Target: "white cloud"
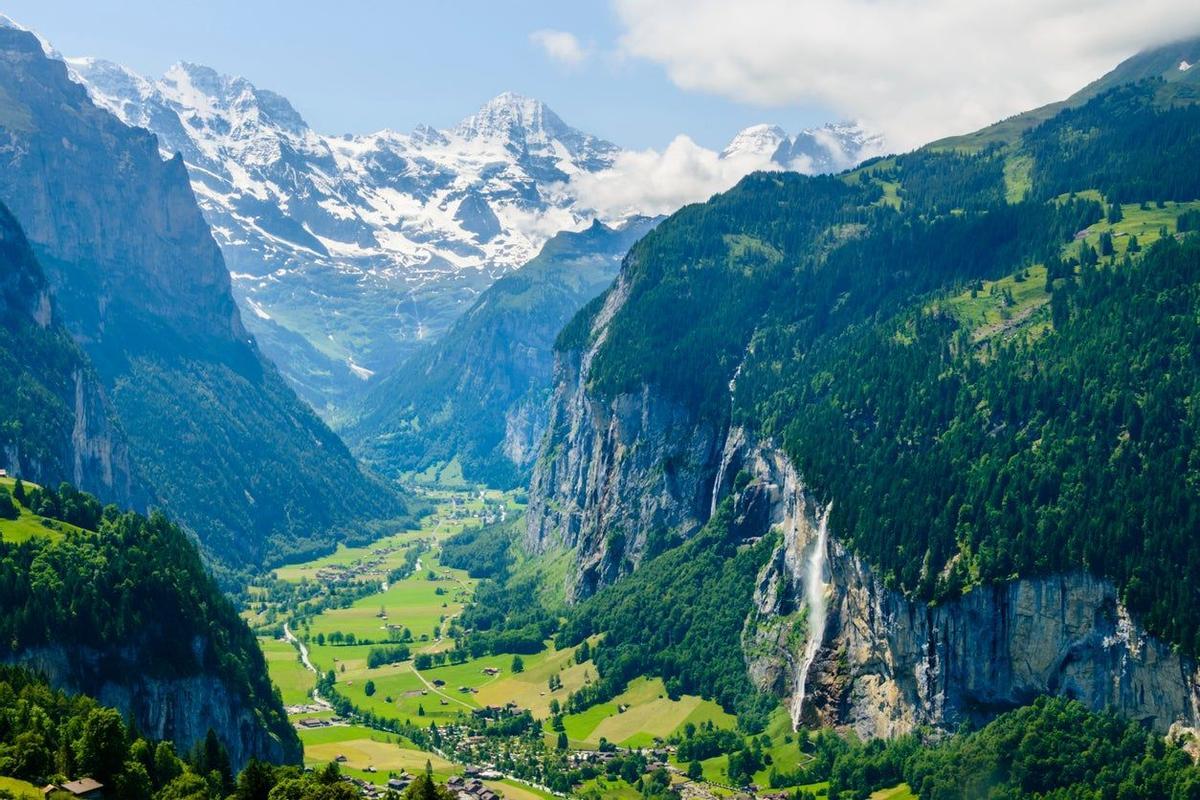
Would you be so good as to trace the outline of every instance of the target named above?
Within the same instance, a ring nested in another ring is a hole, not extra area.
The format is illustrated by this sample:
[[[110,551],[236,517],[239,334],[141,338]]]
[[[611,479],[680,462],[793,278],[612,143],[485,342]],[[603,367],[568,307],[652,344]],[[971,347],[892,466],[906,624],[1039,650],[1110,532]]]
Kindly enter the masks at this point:
[[[661,0],[613,0],[624,30],[620,46],[624,54],[660,63],[676,85],[770,108],[815,102],[884,132],[894,146],[910,147],[941,136],[973,130],[990,122],[1067,96],[1141,48],[1200,32],[1200,4],[1193,0],[935,0]]]
[[[612,167],[595,173],[579,173],[563,189],[605,220],[618,219],[635,213],[651,215],[671,213],[687,203],[705,200],[715,193],[727,190],[748,173],[760,169],[780,169],[770,159],[770,153],[744,153],[722,158],[718,152],[702,147],[685,135],[679,135],[661,152],[655,150],[625,151],[618,155]]]
[[[530,40],[542,48],[550,58],[567,66],[577,66],[587,59],[588,53],[575,35],[569,32],[550,29],[541,29],[530,34]]]

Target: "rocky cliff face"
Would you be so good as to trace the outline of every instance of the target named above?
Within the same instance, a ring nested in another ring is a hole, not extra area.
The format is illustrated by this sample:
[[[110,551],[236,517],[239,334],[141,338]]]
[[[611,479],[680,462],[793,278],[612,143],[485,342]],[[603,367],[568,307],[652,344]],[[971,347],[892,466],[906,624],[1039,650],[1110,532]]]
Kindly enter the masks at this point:
[[[637,567],[651,531],[669,531],[685,537],[697,532],[711,513],[712,478],[720,463],[724,431],[645,385],[639,393],[622,394],[606,402],[590,394],[587,379],[590,364],[607,336],[607,323],[624,302],[630,288],[624,269],[591,323],[591,342],[584,349],[560,351],[556,358],[556,377],[547,430],[532,477],[526,541],[534,553],[562,547],[576,549],[577,569],[568,578],[567,595],[570,600],[582,599]]]
[[[147,674],[134,647],[105,653],[89,648],[69,648],[54,646],[27,650],[13,662],[43,674],[56,688],[93,697],[102,704],[120,710],[141,733],[153,739],[173,741],[178,752],[186,752],[212,729],[226,747],[235,770],[239,770],[253,757],[275,763],[298,763],[302,755],[295,735],[283,739],[263,726],[254,708],[220,679],[202,673],[188,676],[154,677]],[[198,655],[208,646],[198,639],[193,646]],[[113,663],[124,664],[129,668],[113,672]],[[122,674],[123,680],[98,677]]]
[[[963,722],[979,722],[1047,693],[1069,696],[1096,710],[1111,708],[1164,733],[1174,724],[1195,727],[1200,721],[1200,675],[1195,664],[1163,642],[1147,635],[1124,609],[1112,584],[1080,573],[1029,578],[972,590],[959,598],[934,607],[912,601],[885,586],[863,562],[831,536],[820,573],[818,595],[825,599],[827,620],[808,678],[804,708],[793,707],[801,694],[796,681],[812,618],[805,566],[818,542],[819,517],[823,508],[782,454],[772,448],[742,444],[727,452],[727,460],[755,477],[738,498],[739,509],[782,531],[783,541],[758,581],[755,612],[745,625],[744,642],[751,677],[760,688],[790,698],[794,712],[806,720],[850,726],[861,736],[893,736],[923,725],[951,730]]]
[[[0,463],[11,473],[41,484],[67,480],[107,501],[139,506],[145,497],[133,476],[126,442],[98,379],[84,355],[71,340],[57,318],[44,275],[17,221],[0,205],[0,324],[7,335],[0,347],[5,382],[11,384],[5,415],[13,423],[5,428],[20,433],[0,435]]]

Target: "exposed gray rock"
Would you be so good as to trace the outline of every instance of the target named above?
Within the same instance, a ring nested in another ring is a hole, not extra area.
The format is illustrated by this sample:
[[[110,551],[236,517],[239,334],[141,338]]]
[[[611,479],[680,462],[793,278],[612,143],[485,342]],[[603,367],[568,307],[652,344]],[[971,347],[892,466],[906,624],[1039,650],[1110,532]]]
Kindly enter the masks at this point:
[[[646,385],[637,394],[625,394],[605,401],[590,394],[586,378],[592,360],[607,335],[607,323],[628,295],[627,270],[623,270],[592,323],[593,341],[585,351],[559,353],[556,358],[556,378],[547,433],[532,478],[528,511],[527,545],[536,553],[563,547],[576,549],[576,571],[568,577],[567,596],[572,601],[585,597],[634,569],[641,560],[650,532],[664,529],[686,537],[698,531],[710,514],[712,477],[719,464],[724,433]]]
[[[140,733],[153,739],[174,741],[177,751],[185,753],[212,729],[226,747],[235,770],[240,770],[252,757],[280,763],[298,763],[300,753],[270,733],[257,717],[254,708],[217,677],[202,673],[184,676],[158,677],[140,666],[136,648],[103,652],[87,648],[68,648],[53,646],[27,650],[14,662],[43,675],[56,688],[93,697],[101,704],[115,708],[134,723]],[[127,663],[130,668],[120,671],[124,681],[97,677],[114,674],[113,663]],[[193,647],[199,654],[208,646],[198,639]]]

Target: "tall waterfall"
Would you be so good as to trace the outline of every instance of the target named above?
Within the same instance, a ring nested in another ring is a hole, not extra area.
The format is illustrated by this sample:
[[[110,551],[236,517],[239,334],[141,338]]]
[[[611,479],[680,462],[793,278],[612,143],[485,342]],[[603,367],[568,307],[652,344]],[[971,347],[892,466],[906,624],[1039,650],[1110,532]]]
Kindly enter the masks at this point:
[[[808,611],[807,622],[807,639],[802,659],[798,664],[791,712],[793,729],[798,730],[805,696],[808,673],[822,643],[826,624],[827,603],[824,578],[827,555],[827,529],[831,504],[823,509],[818,521],[818,534],[805,565],[804,588]]]

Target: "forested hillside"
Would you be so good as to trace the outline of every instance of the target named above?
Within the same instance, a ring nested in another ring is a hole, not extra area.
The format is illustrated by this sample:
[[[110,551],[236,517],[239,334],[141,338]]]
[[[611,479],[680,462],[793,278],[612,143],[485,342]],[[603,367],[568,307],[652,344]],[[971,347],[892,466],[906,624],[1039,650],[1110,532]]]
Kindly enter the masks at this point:
[[[184,532],[157,512],[148,517],[107,506],[66,484],[56,489],[14,484],[0,495],[0,506],[16,503],[23,522],[35,521],[31,535],[0,521],[0,661],[27,665],[47,675],[58,688],[89,695],[116,706],[143,731],[187,750],[214,728],[237,768],[253,757],[292,761],[299,755],[298,742],[267,677],[265,661],[252,634],[204,568],[196,548]]]
[[[577,547],[575,585],[600,589],[567,623],[568,641],[610,630],[613,650],[597,659],[619,674],[626,668],[617,654],[640,647],[646,598],[671,598],[695,580],[670,558],[712,537],[694,521],[713,491],[728,493],[746,439],[783,447],[813,502],[831,505],[829,533],[878,573],[884,586],[918,602],[943,603],[977,587],[1025,577],[1084,571],[1112,582],[1140,626],[1192,655],[1200,655],[1196,492],[1200,447],[1193,413],[1200,379],[1194,309],[1200,300],[1200,246],[1191,235],[1200,198],[1200,108],[1191,102],[1186,81],[1125,66],[1138,83],[1113,79],[1029,125],[1000,124],[982,147],[971,137],[865,165],[833,179],[758,173],[712,201],[677,212],[634,247],[611,294],[577,315],[557,341],[566,365],[531,498],[530,543],[545,548],[547,531],[562,530],[560,544]],[[699,646],[681,663],[670,650],[698,630],[683,624],[639,666],[715,698],[728,692],[714,650]],[[652,544],[673,533],[696,538],[665,554]],[[636,569],[634,577],[605,589],[605,583]],[[676,428],[655,428],[660,416]]]

